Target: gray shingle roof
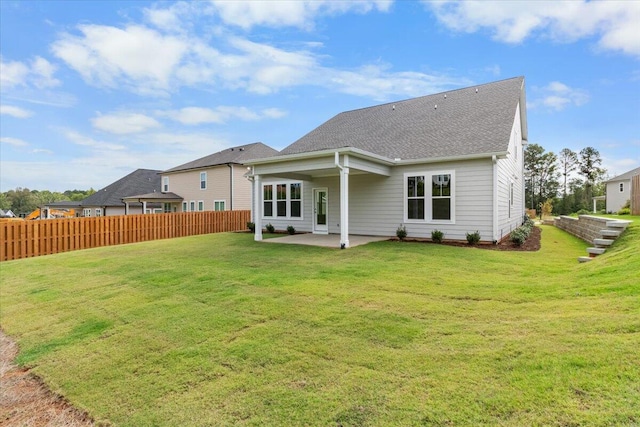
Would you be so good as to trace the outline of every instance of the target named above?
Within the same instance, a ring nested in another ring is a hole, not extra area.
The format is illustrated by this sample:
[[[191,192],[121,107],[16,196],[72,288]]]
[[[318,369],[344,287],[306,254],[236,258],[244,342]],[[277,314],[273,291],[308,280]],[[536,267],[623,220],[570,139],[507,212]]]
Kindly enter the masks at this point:
[[[465,156],[479,154],[503,152],[507,150],[517,105],[524,90],[524,76],[491,83],[340,113],[284,149],[278,154],[287,155],[347,147],[353,147],[392,159],[416,159]]]
[[[630,180],[633,176],[638,175],[640,174],[640,167],[637,168],[632,170],[615,177],[610,179],[604,182],[612,182],[626,180]]]
[[[169,173],[187,170],[223,165],[229,163],[242,164],[247,160],[256,158],[269,157],[276,155],[278,151],[260,142],[249,144],[230,148],[195,160],[164,171],[164,173]]]
[[[161,178],[159,170],[138,169],[93,194],[82,201],[82,206],[125,206],[121,199],[127,196],[148,193],[155,191],[160,191],[161,185]]]

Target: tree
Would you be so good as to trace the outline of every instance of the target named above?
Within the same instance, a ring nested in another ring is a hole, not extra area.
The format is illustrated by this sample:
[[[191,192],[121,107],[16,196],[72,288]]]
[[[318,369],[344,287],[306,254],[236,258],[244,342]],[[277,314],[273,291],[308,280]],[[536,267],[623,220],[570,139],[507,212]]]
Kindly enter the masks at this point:
[[[12,204],[10,199],[7,197],[6,193],[0,193],[0,209],[1,209],[5,211],[11,209]]]
[[[593,192],[592,190],[595,183],[604,176],[606,170],[600,167],[602,160],[598,151],[598,150],[592,147],[586,147],[580,151],[578,163],[578,173],[584,177],[585,181],[585,202],[587,206],[592,198]]]
[[[563,196],[566,197],[567,195],[567,190],[568,178],[571,172],[575,171],[577,167],[578,159],[577,153],[567,148],[565,148],[560,151],[559,160],[560,167],[560,171],[563,176]]]
[[[559,185],[558,179],[557,162],[557,156],[552,152],[545,152],[544,148],[537,144],[532,144],[527,146],[524,157],[525,175],[525,179],[527,180],[526,193],[527,200],[531,202],[531,209],[537,209],[545,200],[554,198],[557,194]]]
[[[29,189],[19,187],[14,190],[10,190],[6,193],[6,197],[10,200],[13,212],[17,215],[30,213],[38,207],[37,201],[34,196]]]

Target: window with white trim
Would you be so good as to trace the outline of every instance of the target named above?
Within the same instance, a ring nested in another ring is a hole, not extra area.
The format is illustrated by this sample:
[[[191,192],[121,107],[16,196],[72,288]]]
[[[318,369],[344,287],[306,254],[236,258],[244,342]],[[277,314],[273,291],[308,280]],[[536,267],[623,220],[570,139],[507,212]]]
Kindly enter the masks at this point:
[[[620,192],[624,192],[624,183],[620,183],[619,186],[619,190]]]
[[[192,213],[193,212],[197,209],[195,209],[196,205],[195,206],[195,201],[190,201],[189,205],[189,209]]]
[[[172,209],[171,203],[165,203],[167,202],[163,203],[163,212],[165,213],[169,213],[173,210]]]
[[[188,212],[188,203],[185,201],[183,201],[182,204],[182,212]]]
[[[89,208],[84,208],[83,211],[83,217],[91,217],[91,209]]]
[[[214,203],[214,211],[224,211],[225,209],[225,200],[215,200]]]
[[[170,177],[166,176],[164,177],[163,178],[163,192],[168,192],[169,190],[169,178]]]
[[[207,187],[207,172],[200,172],[200,189],[206,189]]]
[[[96,208],[95,211],[95,216],[97,217],[101,217],[102,215],[102,209],[100,208]]]
[[[263,216],[268,217],[281,218],[302,219],[302,182],[280,182],[282,183],[263,184]]]
[[[455,222],[455,217],[454,211],[455,205],[454,181],[455,177],[454,171],[438,171],[434,172],[404,173],[405,199],[405,221],[410,222]]]
[[[198,211],[204,211],[204,202],[205,201],[202,200],[198,201]]]

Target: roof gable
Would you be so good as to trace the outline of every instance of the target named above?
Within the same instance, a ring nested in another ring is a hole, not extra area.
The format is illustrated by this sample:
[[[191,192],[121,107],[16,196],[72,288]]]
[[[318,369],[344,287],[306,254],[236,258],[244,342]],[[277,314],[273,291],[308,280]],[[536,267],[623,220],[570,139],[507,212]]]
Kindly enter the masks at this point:
[[[366,108],[340,113],[284,149],[278,154],[285,155],[352,147],[392,159],[416,159],[465,156],[507,151],[518,105],[524,101],[524,77],[517,77],[511,79]],[[523,136],[526,140],[526,121],[523,119]],[[525,105],[519,105],[524,110]],[[521,110],[521,115],[526,116]]]
[[[278,151],[260,142],[229,148],[218,152],[195,160],[166,170],[162,173],[170,173],[188,170],[205,168],[232,163],[237,164],[243,164],[245,161],[253,158],[268,157],[278,154]]]
[[[125,206],[121,199],[124,197],[133,195],[160,191],[161,179],[159,170],[138,169],[131,173],[98,191],[85,199],[81,202],[82,206]]]
[[[640,167],[637,168],[632,170],[615,177],[610,179],[606,181],[607,183],[612,182],[618,181],[629,180],[634,176],[640,174]]]

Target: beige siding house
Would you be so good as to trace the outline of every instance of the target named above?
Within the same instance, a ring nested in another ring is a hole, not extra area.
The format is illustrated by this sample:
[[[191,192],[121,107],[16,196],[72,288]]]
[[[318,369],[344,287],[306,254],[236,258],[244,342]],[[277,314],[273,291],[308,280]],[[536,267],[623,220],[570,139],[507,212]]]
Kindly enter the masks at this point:
[[[164,202],[164,211],[169,212],[181,212],[223,210],[251,210],[251,182],[246,178],[247,167],[243,165],[245,159],[276,155],[277,151],[259,142],[227,149],[161,172],[161,192],[177,195],[179,199],[172,201],[168,200]]]
[[[262,228],[270,222],[276,229],[286,229],[290,224],[297,230],[323,234],[340,233],[341,247],[349,247],[349,234],[393,236],[400,225],[405,225],[409,237],[430,238],[433,230],[443,231],[445,239],[464,240],[468,232],[480,232],[482,242],[498,242],[524,221],[523,147],[527,142],[527,128],[524,77],[517,78],[341,113],[318,127],[276,155],[249,160],[253,182],[253,218],[256,225],[255,240],[262,240]]]

